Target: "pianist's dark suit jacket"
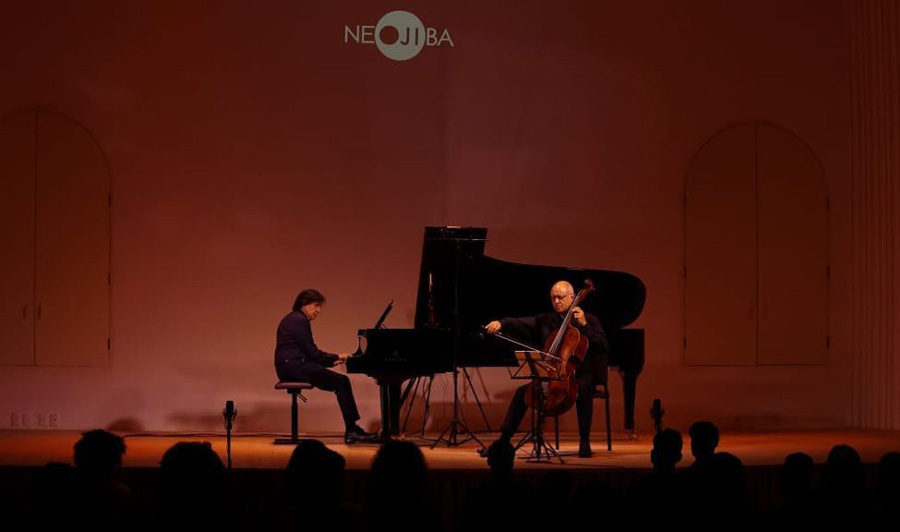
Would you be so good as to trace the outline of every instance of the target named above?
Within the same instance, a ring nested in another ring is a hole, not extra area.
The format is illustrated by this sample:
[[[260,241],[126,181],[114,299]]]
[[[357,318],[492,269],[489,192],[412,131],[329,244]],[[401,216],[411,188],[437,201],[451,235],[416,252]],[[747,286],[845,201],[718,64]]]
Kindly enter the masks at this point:
[[[549,336],[562,325],[563,316],[554,312],[550,312],[531,317],[517,318],[505,318],[501,320],[501,332],[542,350]],[[600,322],[595,316],[585,313],[587,324],[583,327],[573,324],[589,340],[588,349],[583,362],[576,372],[577,377],[588,372],[592,375],[595,383],[606,383],[607,375],[608,342]]]
[[[279,368],[288,365],[297,365],[307,362],[317,363],[325,367],[332,367],[339,358],[338,355],[322,351],[316,345],[313,338],[309,319],[301,311],[293,311],[282,319],[278,327],[276,336],[275,363],[276,371],[280,374]]]

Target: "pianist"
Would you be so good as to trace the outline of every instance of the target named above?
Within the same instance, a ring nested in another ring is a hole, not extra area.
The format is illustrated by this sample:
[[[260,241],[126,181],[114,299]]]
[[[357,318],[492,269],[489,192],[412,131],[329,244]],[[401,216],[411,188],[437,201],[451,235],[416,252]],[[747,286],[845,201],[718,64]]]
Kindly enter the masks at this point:
[[[580,440],[579,456],[586,458],[591,456],[590,435],[593,407],[593,396],[595,385],[605,383],[607,378],[607,341],[603,330],[598,319],[576,307],[573,311],[573,323],[587,338],[589,343],[588,350],[583,361],[576,371],[575,377],[578,382],[578,394],[576,404]],[[565,281],[559,281],[553,285],[550,295],[554,312],[523,318],[507,318],[490,322],[485,328],[488,333],[494,334],[502,330],[506,334],[541,347],[545,345],[548,337],[559,328],[575,297],[574,290],[571,284]],[[509,407],[506,417],[501,428],[501,439],[510,440],[518,428],[527,411],[525,395],[531,384],[527,384],[518,388]]]
[[[278,378],[282,381],[305,381],[317,388],[335,393],[345,424],[345,443],[349,444],[362,441],[376,441],[376,435],[364,431],[356,422],[360,419],[349,378],[345,375],[326,369],[345,362],[349,354],[332,354],[320,350],[313,340],[310,322],[316,319],[323,309],[325,302],[324,296],[316,290],[308,289],[300,292],[294,303],[292,312],[283,318],[278,326],[275,353],[275,367]]]

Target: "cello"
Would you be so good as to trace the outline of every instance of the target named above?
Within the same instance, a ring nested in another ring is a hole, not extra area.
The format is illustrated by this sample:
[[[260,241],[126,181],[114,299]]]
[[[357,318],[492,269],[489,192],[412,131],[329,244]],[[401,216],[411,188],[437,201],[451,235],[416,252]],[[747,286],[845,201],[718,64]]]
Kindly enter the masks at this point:
[[[589,346],[588,339],[571,323],[574,309],[582,302],[587,295],[595,290],[591,280],[585,279],[585,287],[579,291],[570,306],[559,328],[546,339],[544,352],[548,363],[560,378],[548,381],[544,390],[544,411],[546,415],[557,416],[569,410],[576,402],[578,390],[578,384],[574,375],[578,366],[583,361]],[[526,404],[531,408],[535,407],[533,398],[538,397],[534,392],[525,395]],[[531,386],[541,386],[541,383],[535,383]]]
[[[578,366],[583,361],[589,346],[588,339],[571,323],[574,310],[584,299],[587,295],[595,290],[591,279],[586,279],[584,288],[577,293],[568,309],[560,327],[547,337],[543,350],[535,349],[500,333],[496,333],[497,337],[530,349],[540,354],[543,363],[549,368],[549,373],[555,377],[548,381],[532,382],[531,387],[542,387],[525,394],[525,403],[533,409],[540,406],[534,403],[543,398],[543,412],[547,415],[559,415],[569,410],[577,401],[578,385],[575,375]]]

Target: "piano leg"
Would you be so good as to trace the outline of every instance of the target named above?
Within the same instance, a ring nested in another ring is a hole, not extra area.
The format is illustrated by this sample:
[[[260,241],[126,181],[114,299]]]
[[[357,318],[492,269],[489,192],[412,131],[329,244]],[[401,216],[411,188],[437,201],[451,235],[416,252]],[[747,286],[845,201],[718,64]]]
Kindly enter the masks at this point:
[[[389,387],[390,422],[391,436],[399,436],[400,430],[400,412],[402,404],[401,397],[401,384],[391,384]]]
[[[385,384],[380,384],[381,421],[381,440],[384,442],[391,440],[392,429],[391,422],[392,418],[391,411],[391,395],[390,391],[391,385]]]
[[[381,437],[381,441],[389,441],[391,437],[399,435],[400,422],[399,424],[401,401],[400,402],[401,388],[400,384],[393,384],[379,383],[381,410],[381,426],[382,424]]]

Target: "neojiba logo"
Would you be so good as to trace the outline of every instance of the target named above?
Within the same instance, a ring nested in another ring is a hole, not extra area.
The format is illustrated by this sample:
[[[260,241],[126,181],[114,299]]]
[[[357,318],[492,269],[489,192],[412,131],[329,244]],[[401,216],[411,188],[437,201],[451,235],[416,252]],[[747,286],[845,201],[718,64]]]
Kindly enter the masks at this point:
[[[344,40],[345,44],[352,41],[358,44],[375,44],[381,53],[390,59],[397,61],[405,61],[411,59],[420,53],[424,46],[435,47],[446,44],[454,48],[454,43],[447,29],[443,29],[439,37],[437,29],[424,26],[421,20],[415,15],[407,11],[397,10],[385,14],[376,25],[356,25],[352,27],[345,25],[344,32]]]

